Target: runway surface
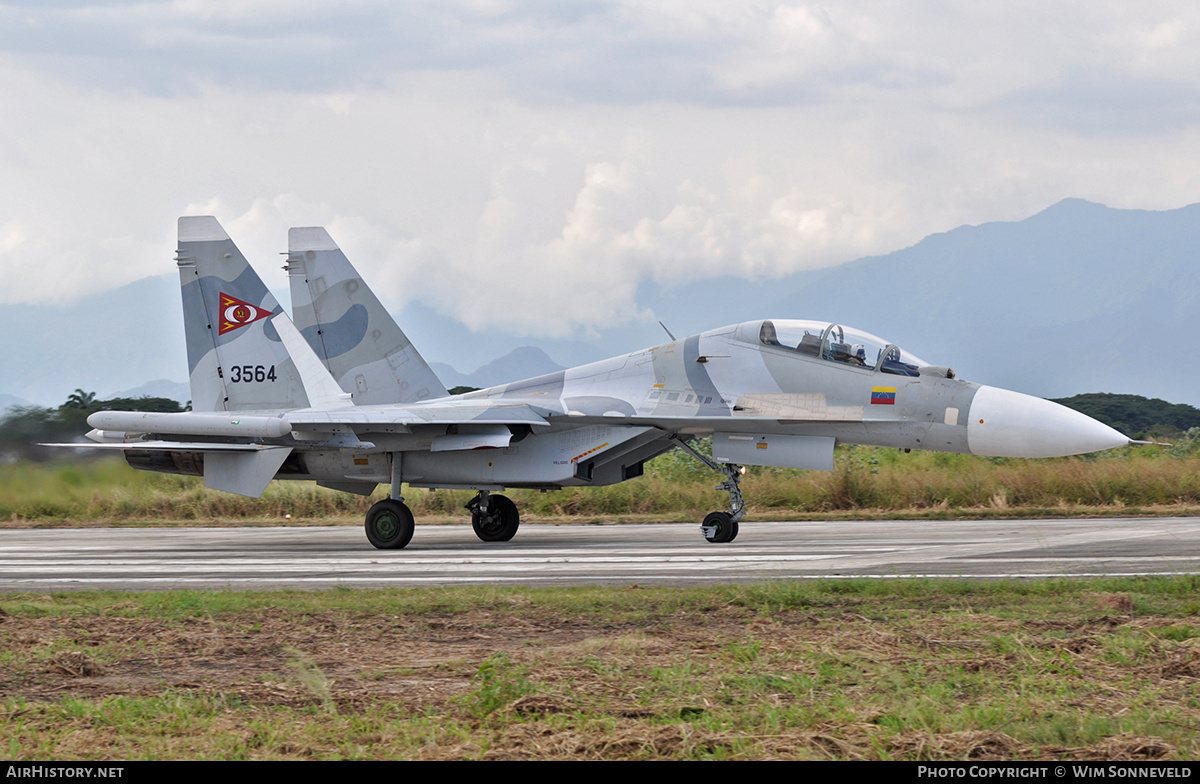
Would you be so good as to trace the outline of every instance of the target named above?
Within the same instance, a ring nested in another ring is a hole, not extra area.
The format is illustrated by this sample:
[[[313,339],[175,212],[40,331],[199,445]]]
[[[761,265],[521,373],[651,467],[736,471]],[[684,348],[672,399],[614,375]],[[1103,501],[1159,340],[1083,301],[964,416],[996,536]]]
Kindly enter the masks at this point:
[[[27,530],[0,530],[0,591],[50,591],[76,589],[256,589],[483,584],[496,585],[681,584],[845,577],[962,576],[972,578],[1200,573],[1200,518],[1147,519],[944,521],[861,521],[774,523],[743,522],[737,541],[719,546],[703,541],[697,525],[523,525],[513,542],[485,544],[477,540],[469,526],[418,526],[411,544],[404,550],[375,551],[358,527]]]

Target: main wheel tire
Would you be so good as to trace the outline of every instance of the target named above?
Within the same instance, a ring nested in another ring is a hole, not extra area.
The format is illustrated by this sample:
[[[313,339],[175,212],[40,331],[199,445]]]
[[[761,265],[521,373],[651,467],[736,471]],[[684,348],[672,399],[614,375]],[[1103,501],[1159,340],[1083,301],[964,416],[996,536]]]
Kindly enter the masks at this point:
[[[519,511],[515,503],[505,495],[491,494],[489,498],[489,507],[487,515],[481,514],[477,508],[472,512],[472,523],[474,531],[479,539],[486,542],[499,542],[511,540],[517,532],[519,525]]]
[[[712,543],[728,543],[736,537],[738,532],[738,525],[726,512],[713,512],[706,516],[702,525],[702,530],[706,540]]]
[[[390,498],[374,504],[366,515],[365,526],[366,535],[371,544],[378,549],[403,549],[410,541],[413,535],[415,526],[412,513],[404,503]]]

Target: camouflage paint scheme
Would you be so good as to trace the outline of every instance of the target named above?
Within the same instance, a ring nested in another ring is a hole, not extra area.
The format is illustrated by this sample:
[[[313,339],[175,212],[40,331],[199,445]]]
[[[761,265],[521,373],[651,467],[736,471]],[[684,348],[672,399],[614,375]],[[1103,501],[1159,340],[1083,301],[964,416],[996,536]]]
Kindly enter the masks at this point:
[[[290,229],[287,270],[289,277],[294,323],[314,351],[325,363],[331,374],[357,405],[406,404],[449,395],[445,388],[373,293],[361,279],[344,254],[322,227]]]
[[[194,413],[148,415],[103,411],[89,418],[96,446],[121,449],[135,468],[202,475],[210,488],[259,496],[272,478],[313,480],[339,490],[366,494],[388,482],[396,505],[402,481],[416,487],[468,488],[480,491],[475,517],[489,511],[489,493],[508,487],[548,488],[610,484],[639,476],[645,461],[702,435],[713,435],[713,457],[696,456],[727,476],[733,532],[744,510],[737,485],[740,464],[831,470],[837,442],[1017,457],[1071,454],[1123,445],[1128,439],[1094,420],[1043,400],[958,379],[948,368],[930,366],[873,336],[818,322],[759,320],[732,325],[569,370],[452,397],[323,228],[290,230],[288,262],[295,326],[291,322],[214,217],[180,217],[178,256]],[[510,531],[515,533],[517,512],[512,505]],[[778,342],[786,331],[793,344]]]

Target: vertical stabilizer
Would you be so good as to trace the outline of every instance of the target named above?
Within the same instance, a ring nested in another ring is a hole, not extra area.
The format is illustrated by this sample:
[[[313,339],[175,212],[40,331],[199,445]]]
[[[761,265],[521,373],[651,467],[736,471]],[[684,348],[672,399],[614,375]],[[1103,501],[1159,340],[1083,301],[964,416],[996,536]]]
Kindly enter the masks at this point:
[[[445,388],[323,227],[290,229],[288,265],[295,325],[344,391],[350,393],[355,405],[404,404],[447,395]]]
[[[269,318],[283,310],[216,219],[211,216],[179,217],[177,263],[180,275],[193,411],[285,410],[309,406],[299,375]]]

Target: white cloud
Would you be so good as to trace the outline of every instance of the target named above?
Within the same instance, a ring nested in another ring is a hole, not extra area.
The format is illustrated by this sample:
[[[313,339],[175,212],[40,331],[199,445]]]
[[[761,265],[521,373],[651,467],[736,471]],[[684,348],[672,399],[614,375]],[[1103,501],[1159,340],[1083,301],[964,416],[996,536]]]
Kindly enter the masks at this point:
[[[610,321],[648,317],[635,294],[647,279],[669,285],[716,274],[767,278],[892,250],[961,223],[1023,217],[1063,197],[1080,196],[1120,207],[1168,208],[1200,199],[1200,11],[1173,3],[986,4],[713,2],[513,3],[137,3],[58,7],[6,5],[0,16],[0,268],[6,279],[0,302],[65,300],[171,269],[174,221],[179,214],[215,213],[274,290],[287,286],[278,266],[291,225],[325,225],[391,308],[419,298],[477,329],[554,335],[581,334]]]

